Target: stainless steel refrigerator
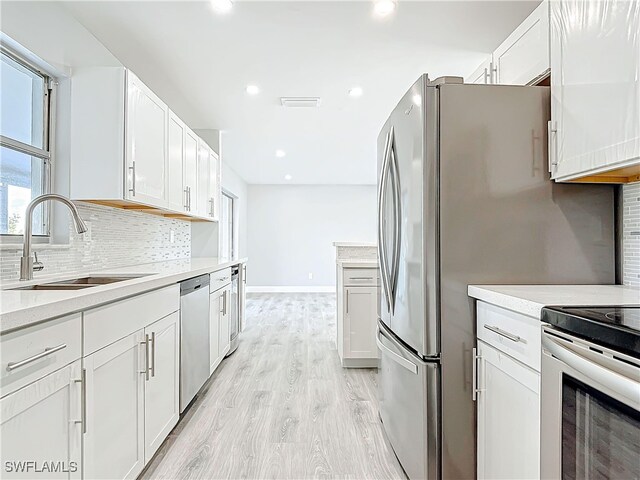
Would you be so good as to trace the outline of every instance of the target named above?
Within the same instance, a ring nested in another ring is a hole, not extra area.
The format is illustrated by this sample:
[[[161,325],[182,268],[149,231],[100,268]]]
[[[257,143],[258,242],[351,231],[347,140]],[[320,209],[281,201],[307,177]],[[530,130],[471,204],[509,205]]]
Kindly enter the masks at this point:
[[[550,93],[547,87],[465,85],[460,78],[446,78],[430,81],[425,74],[410,88],[386,122],[378,138],[378,242],[382,282],[377,339],[381,354],[379,377],[380,419],[397,456],[409,478],[475,478],[475,410],[472,398],[472,349],[475,344],[474,302],[466,296],[468,284],[612,284],[615,280],[614,187],[605,185],[556,184],[549,179],[547,160],[547,125],[550,115]]]

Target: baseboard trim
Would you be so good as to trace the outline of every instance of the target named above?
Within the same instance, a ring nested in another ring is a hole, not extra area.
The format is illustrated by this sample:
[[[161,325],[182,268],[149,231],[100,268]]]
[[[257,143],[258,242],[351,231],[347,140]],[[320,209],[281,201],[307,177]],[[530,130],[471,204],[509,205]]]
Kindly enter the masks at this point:
[[[246,286],[247,293],[336,293],[336,286]]]

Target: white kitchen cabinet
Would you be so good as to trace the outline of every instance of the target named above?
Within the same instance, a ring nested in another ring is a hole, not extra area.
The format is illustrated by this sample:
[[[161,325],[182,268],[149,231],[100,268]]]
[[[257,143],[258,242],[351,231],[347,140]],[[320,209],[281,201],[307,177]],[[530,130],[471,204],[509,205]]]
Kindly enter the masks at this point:
[[[209,184],[208,186],[210,207],[209,216],[215,220],[219,220],[219,216],[221,200],[221,165],[219,155],[212,150],[210,150],[209,163]]]
[[[465,78],[465,83],[476,84],[488,84],[492,83],[492,74],[493,68],[492,57],[490,56],[482,62],[475,71]]]
[[[180,313],[176,312],[144,328],[145,339],[150,342],[147,351],[150,374],[144,383],[145,389],[144,393],[145,449],[145,462],[149,462],[164,440],[179,420],[179,372],[180,358],[179,354],[180,338]]]
[[[638,73],[640,62],[640,11],[637,2],[582,0],[552,0],[550,7],[551,37],[551,116],[549,145],[550,171],[556,181],[595,181],[617,183],[640,180],[640,77]]]
[[[147,87],[130,71],[121,67],[87,67],[74,69],[71,82],[70,197],[74,199],[192,220],[212,221],[216,215],[211,213],[211,199],[219,195],[219,179],[215,186],[210,186],[212,176],[209,156],[213,154],[208,146],[198,137]],[[199,144],[208,153],[199,159]]]
[[[144,445],[144,398],[145,380],[148,365],[146,359],[147,350],[143,330],[139,330],[90,355],[83,360],[86,373],[86,421],[83,445],[83,454],[84,478],[133,479],[141,472],[145,464]]]
[[[479,390],[477,404],[477,474],[479,479],[539,479],[539,443],[540,429],[539,394],[540,374],[498,350],[478,340],[478,386]]]
[[[184,168],[186,148],[186,126],[173,112],[169,112],[168,129],[168,205],[170,209],[177,211],[186,211],[186,195],[184,185]]]
[[[198,144],[197,171],[198,178],[197,179],[197,213],[202,216],[210,216],[211,208],[211,204],[209,192],[210,186],[210,147],[201,139]]]
[[[0,457],[2,465],[2,478],[29,478],[68,479],[81,478],[82,406],[82,375],[80,359],[0,399],[0,442],[2,446],[0,450]],[[17,462],[36,462],[24,473],[15,473],[20,467]],[[42,473],[35,473],[36,468]]]
[[[337,347],[342,366],[352,368],[361,368],[376,367],[378,363],[378,350],[376,342],[377,315],[379,288],[379,282],[378,269],[375,262],[368,265],[353,267],[346,267],[338,263],[337,296]]]
[[[226,356],[229,351],[230,347],[229,311],[229,304],[231,297],[231,286],[227,284],[221,291],[221,302],[222,302],[219,320],[219,342],[218,353],[221,361]]]
[[[198,137],[188,127],[185,131],[185,152],[183,168],[183,186],[186,199],[186,210],[192,214],[198,211],[197,195],[198,163]]]
[[[215,371],[221,360],[220,349],[220,322],[222,314],[222,307],[223,303],[222,298],[222,289],[210,294],[210,323],[209,327],[210,361],[210,375]]]
[[[126,163],[129,174],[127,194],[127,198],[155,206],[168,206],[167,134],[168,108],[157,96],[132,73],[128,70],[127,77],[126,140]]]
[[[375,325],[377,318],[377,287],[347,287],[345,290],[345,319],[344,328],[345,336],[344,341],[345,347],[345,351],[350,358],[377,358],[377,348],[375,338]]]
[[[549,53],[549,1],[545,0],[521,23],[493,53],[493,62],[494,74],[493,83],[500,84],[523,85],[532,83],[548,74],[550,66]]]

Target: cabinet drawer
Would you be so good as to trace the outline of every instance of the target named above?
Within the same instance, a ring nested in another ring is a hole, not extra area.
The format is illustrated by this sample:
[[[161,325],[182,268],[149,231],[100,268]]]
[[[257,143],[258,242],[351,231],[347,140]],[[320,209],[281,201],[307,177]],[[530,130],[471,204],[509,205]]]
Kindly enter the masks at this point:
[[[80,358],[81,354],[81,314],[74,314],[45,322],[0,336],[0,396],[4,396]]]
[[[378,286],[378,268],[344,268],[343,271],[344,286]]]
[[[88,355],[176,311],[180,310],[180,287],[176,284],[127,299],[90,310],[84,313],[83,323],[84,327],[84,356]]]
[[[477,302],[477,337],[488,344],[518,360],[538,372],[540,371],[541,340],[541,323],[539,319],[527,316],[483,302]]]
[[[210,274],[210,293],[216,291],[225,286],[231,282],[231,268],[227,268],[214,272]]]

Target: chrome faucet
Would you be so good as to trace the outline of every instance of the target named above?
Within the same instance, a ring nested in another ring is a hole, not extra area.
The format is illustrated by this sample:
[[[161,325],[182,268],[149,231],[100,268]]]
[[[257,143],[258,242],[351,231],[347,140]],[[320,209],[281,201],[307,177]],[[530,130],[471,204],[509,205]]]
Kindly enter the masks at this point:
[[[32,230],[32,222],[33,212],[36,206],[45,201],[50,200],[58,201],[67,206],[71,211],[77,232],[80,234],[87,232],[87,226],[80,216],[76,206],[66,197],[56,194],[44,194],[33,199],[26,208],[25,219],[23,253],[20,265],[20,280],[29,280],[33,279],[33,272],[35,268],[38,272],[43,269],[44,265],[35,258],[35,264],[31,254]]]

